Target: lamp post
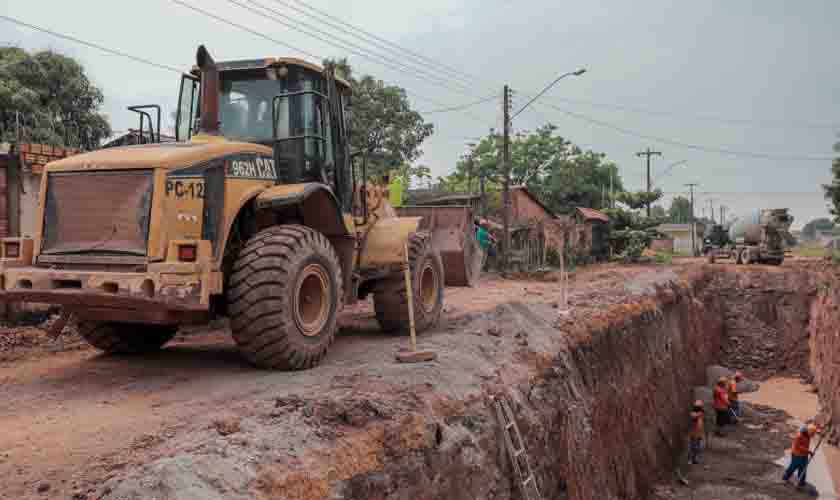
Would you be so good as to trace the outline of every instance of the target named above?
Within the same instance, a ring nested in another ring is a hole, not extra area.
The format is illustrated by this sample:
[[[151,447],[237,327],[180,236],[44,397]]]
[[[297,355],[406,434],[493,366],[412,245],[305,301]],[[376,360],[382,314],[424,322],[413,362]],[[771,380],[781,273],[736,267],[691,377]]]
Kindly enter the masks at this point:
[[[503,96],[503,123],[504,127],[503,144],[503,169],[504,173],[503,192],[503,240],[502,271],[506,272],[508,268],[510,247],[510,225],[511,221],[510,176],[511,169],[510,148],[510,128],[512,120],[520,114],[561,80],[570,76],[579,76],[585,73],[586,69],[582,68],[575,71],[562,74],[556,78],[511,116],[510,111],[510,98],[511,90],[508,85],[504,85]]]

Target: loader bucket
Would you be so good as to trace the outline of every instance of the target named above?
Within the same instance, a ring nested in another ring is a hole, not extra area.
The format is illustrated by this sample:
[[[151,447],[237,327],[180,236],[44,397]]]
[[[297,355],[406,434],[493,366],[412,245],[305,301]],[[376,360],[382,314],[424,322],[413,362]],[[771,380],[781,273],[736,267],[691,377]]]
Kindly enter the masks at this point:
[[[420,224],[420,229],[431,233],[433,246],[438,250],[442,258],[445,271],[445,285],[450,286],[474,286],[478,281],[480,275],[483,256],[474,232],[472,210],[467,206],[404,206],[397,209],[399,217],[422,217]]]

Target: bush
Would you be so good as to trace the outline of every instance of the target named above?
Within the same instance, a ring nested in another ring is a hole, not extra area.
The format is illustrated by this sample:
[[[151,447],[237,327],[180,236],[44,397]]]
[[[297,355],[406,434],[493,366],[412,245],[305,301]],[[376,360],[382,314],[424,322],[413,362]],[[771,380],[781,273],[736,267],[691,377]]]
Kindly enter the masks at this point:
[[[832,253],[831,258],[833,265],[838,266],[840,266],[840,250],[833,250]]]
[[[673,254],[669,252],[665,251],[659,251],[654,255],[654,260],[657,264],[661,264],[668,265],[672,263],[673,258]]]

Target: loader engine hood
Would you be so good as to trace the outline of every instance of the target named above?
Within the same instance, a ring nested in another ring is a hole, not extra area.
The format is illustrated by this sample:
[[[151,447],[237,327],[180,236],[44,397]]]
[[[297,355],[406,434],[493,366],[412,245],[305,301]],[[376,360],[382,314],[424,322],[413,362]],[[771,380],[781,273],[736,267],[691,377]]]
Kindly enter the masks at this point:
[[[129,146],[109,148],[69,157],[49,164],[47,168],[48,173],[56,172],[98,170],[114,170],[185,167],[218,157],[241,153],[256,153],[272,155],[271,149],[257,144],[219,140],[210,142],[198,142],[200,141]]]

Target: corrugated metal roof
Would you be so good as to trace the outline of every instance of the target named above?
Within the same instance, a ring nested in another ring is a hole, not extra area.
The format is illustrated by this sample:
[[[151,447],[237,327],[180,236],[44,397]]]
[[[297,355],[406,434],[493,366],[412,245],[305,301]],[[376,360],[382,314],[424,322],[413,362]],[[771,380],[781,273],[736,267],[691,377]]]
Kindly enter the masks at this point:
[[[609,218],[608,215],[600,211],[594,209],[583,207],[577,207],[576,210],[587,220],[598,220],[604,222],[609,222]]]

